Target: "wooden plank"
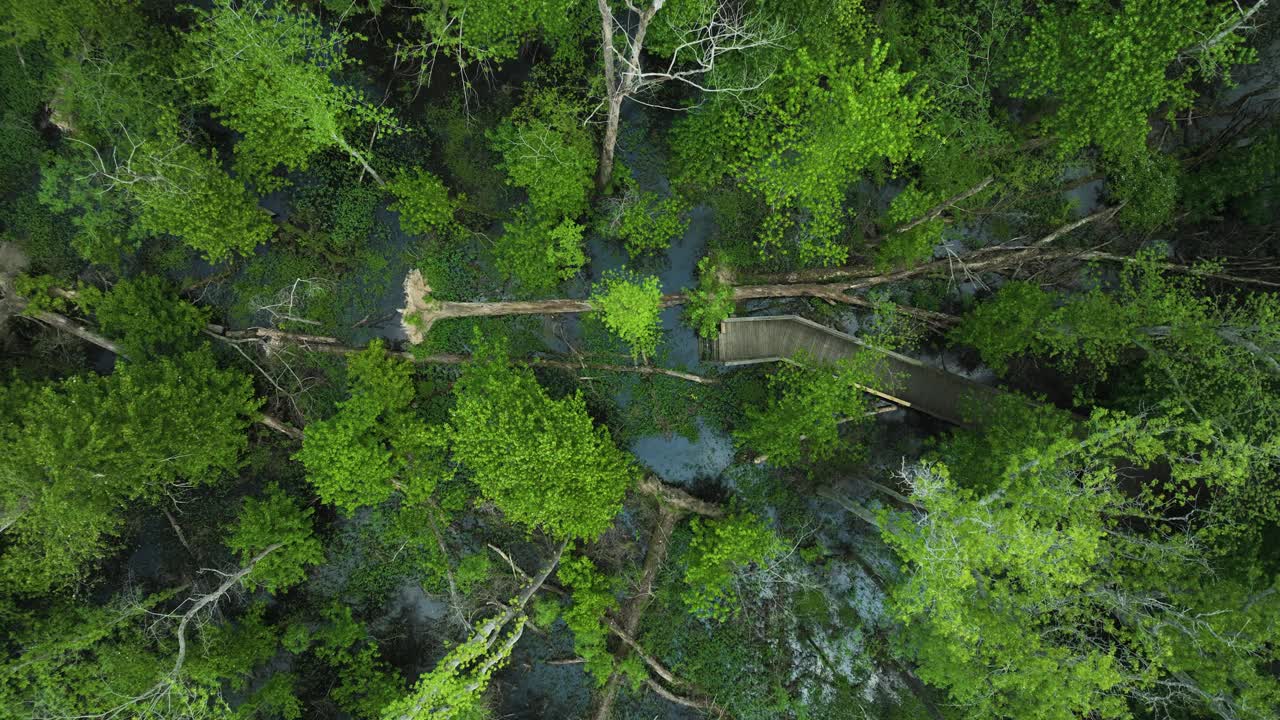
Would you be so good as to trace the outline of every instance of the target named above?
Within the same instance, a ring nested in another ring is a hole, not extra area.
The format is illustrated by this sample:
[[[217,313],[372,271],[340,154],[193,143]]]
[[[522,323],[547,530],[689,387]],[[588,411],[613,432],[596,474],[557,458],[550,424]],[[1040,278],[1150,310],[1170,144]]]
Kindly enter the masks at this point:
[[[720,337],[715,347],[715,360],[731,366],[777,361],[790,358],[803,348],[817,361],[830,362],[864,351],[876,352],[884,360],[880,368],[881,387],[866,391],[916,409],[953,424],[970,425],[966,408],[988,406],[1004,392],[973,381],[963,376],[927,365],[913,358],[869,345],[852,336],[797,316],[791,315],[729,318],[722,323]]]

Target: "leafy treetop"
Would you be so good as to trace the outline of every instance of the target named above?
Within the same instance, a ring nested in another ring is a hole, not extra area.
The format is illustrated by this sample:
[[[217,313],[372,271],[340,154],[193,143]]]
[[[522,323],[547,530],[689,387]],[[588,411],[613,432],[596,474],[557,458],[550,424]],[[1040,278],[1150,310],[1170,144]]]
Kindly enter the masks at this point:
[[[455,385],[456,404],[451,413],[453,458],[467,469],[483,495],[490,500],[512,521],[544,530],[555,537],[593,539],[606,530],[621,507],[623,495],[635,477],[630,459],[614,445],[607,430],[594,424],[579,393],[556,400],[551,398],[527,369],[511,368],[502,348],[483,348]]]

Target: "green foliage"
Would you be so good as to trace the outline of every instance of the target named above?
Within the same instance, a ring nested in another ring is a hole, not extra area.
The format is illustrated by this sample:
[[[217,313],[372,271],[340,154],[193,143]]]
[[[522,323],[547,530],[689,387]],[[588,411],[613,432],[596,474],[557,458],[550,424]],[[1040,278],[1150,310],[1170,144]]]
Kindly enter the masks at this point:
[[[904,627],[898,649],[917,665],[922,679],[946,690],[967,717],[1074,718],[1082,716],[1130,717],[1128,700],[1139,702],[1171,678],[1206,692],[1167,697],[1170,706],[1203,712],[1210,701],[1242,717],[1264,717],[1266,701],[1280,694],[1280,685],[1258,672],[1273,652],[1265,647],[1270,631],[1226,639],[1218,634],[1217,623],[1239,628],[1253,611],[1249,594],[1269,582],[1250,572],[1204,593],[1192,578],[1202,577],[1206,549],[1186,531],[1201,521],[1163,514],[1164,500],[1134,497],[1119,486],[1117,467],[1177,461],[1204,428],[1178,417],[1148,418],[1096,411],[1091,421],[1074,432],[1045,437],[1053,425],[1040,422],[1035,430],[1005,426],[988,448],[1003,455],[967,465],[977,477],[954,477],[945,466],[928,464],[908,470],[904,477],[911,489],[912,511],[882,513],[878,519],[885,539],[904,561],[906,574],[891,591],[891,608]],[[997,414],[993,422],[1025,423],[1026,411]],[[1234,679],[1226,682],[1213,666],[1230,667]]]
[[[219,0],[209,12],[202,13],[195,28],[187,34],[189,83],[195,96],[217,108],[219,119],[242,136],[235,146],[237,172],[261,190],[269,190],[282,184],[272,173],[279,165],[289,170],[305,169],[314,155],[328,148],[338,148],[357,160],[364,158],[346,139],[346,133],[359,123],[376,126],[383,134],[399,132],[389,110],[373,106],[351,87],[336,84],[333,77],[352,63],[344,48],[355,36],[346,32],[328,30],[307,11],[292,11],[282,5],[268,7],[255,0],[241,4]]]
[[[689,558],[684,577],[685,589],[681,597],[689,611],[698,617],[712,619],[722,622],[734,616],[740,608],[740,601],[735,584],[736,573],[742,568],[751,565],[763,565],[782,552],[781,541],[762,520],[749,514],[736,514],[723,519],[713,520],[691,519],[693,535],[689,548]]]
[[[505,277],[514,279],[529,292],[542,292],[551,290],[560,282],[574,277],[587,262],[582,243],[584,226],[566,218],[559,221],[540,221],[524,208],[519,208],[513,220],[504,224],[504,232],[494,249],[496,265]]]
[[[88,287],[80,291],[77,304],[94,314],[99,328],[107,335],[120,341],[127,355],[136,359],[193,349],[210,313],[182,300],[164,280],[154,275],[143,275],[134,279],[122,279],[104,293]]]
[[[358,522],[343,523],[326,543],[327,564],[334,572],[321,573],[308,584],[308,589],[321,597],[341,597],[345,605],[364,612],[376,612],[407,582],[418,584],[429,594],[447,592],[446,580],[450,560],[441,552],[433,527],[446,528],[452,518],[427,503],[412,504],[402,501],[370,507],[360,513]]]
[[[295,694],[296,675],[286,672],[278,672],[273,674],[259,687],[253,692],[245,702],[237,707],[237,718],[248,718],[271,717],[286,720],[299,720],[303,715],[302,703]]]
[[[485,498],[492,501],[511,521],[548,532],[555,537],[592,539],[601,535],[621,508],[622,498],[635,473],[627,457],[615,447],[606,430],[593,424],[580,393],[553,401],[528,370],[511,368],[502,349],[482,348],[455,384],[456,404],[451,413],[453,459],[465,467]]]
[[[576,11],[581,5],[567,0],[539,0],[517,3],[493,2],[489,0],[463,0],[445,4],[419,3],[413,19],[425,37],[400,51],[405,56],[415,59],[424,65],[423,75],[429,76],[430,68],[440,59],[456,62],[465,92],[473,92],[473,77],[495,65],[516,58],[521,47],[529,41],[542,38],[553,46],[566,45],[580,40],[582,24]]]
[[[609,272],[594,286],[590,303],[598,311],[605,326],[628,345],[634,358],[646,359],[656,352],[661,329],[659,316],[662,295],[657,276],[642,277],[626,271]]]
[[[618,606],[612,582],[584,555],[577,555],[562,560],[557,570],[557,575],[562,583],[572,591],[572,605],[561,613],[574,638],[574,652],[586,660],[584,669],[594,680],[597,687],[603,687],[613,673],[614,667],[613,657],[607,646],[608,631],[604,625],[605,613],[616,610]]]
[[[171,234],[198,251],[210,262],[219,262],[234,254],[247,255],[257,246],[269,240],[275,232],[268,212],[259,207],[242,182],[226,175],[212,150],[205,152],[181,142],[159,155],[141,154],[130,172],[146,179],[140,179],[128,186],[131,197],[140,204],[139,227],[146,232]]]
[[[954,341],[974,346],[981,352],[983,361],[999,372],[1005,372],[1009,360],[1029,350],[1035,342],[1037,330],[1054,311],[1054,297],[1035,284],[1019,281],[1011,281],[1002,286],[997,294],[988,301],[980,304],[965,318],[965,322],[951,334]]]
[[[1060,630],[1047,623],[1060,616],[1073,627],[1081,621],[1083,608],[1067,606],[1067,613],[1023,611],[1041,605],[1057,606],[1074,601],[1088,606],[1086,581],[1093,563],[1105,546],[1097,514],[1113,498],[1096,485],[1070,492],[1060,484],[1053,493],[1041,490],[1026,498],[997,496],[985,506],[955,486],[943,467],[923,468],[913,476],[913,497],[927,508],[927,525],[919,526],[908,515],[886,526],[884,538],[910,567],[910,574],[892,594],[894,612],[908,627],[907,641],[918,663],[921,679],[947,689],[972,717],[1068,718],[1095,712],[1101,717],[1122,717],[1124,700],[1111,692],[1121,684],[1124,671],[1106,647],[1072,644],[1069,626]],[[950,551],[928,559],[930,544],[944,542]],[[1008,671],[982,667],[998,660]],[[983,596],[981,610],[966,598]],[[930,539],[930,531],[944,535]]]
[[[133,227],[133,212],[124,193],[106,191],[95,176],[85,181],[80,178],[94,173],[83,164],[83,157],[49,156],[43,168],[38,196],[40,203],[53,213],[67,216],[75,231],[72,244],[81,257],[92,262],[115,267],[120,265],[122,254],[137,249],[142,236]]]
[[[664,59],[674,54],[679,46],[687,39],[687,35],[709,24],[717,7],[715,0],[671,0],[664,3],[644,39],[644,50]]]
[[[80,376],[37,387],[14,382],[2,389],[6,414],[0,432],[9,451],[0,461],[0,506],[20,512],[6,532],[7,546],[0,560],[0,577],[16,592],[41,592],[66,586],[81,578],[92,562],[106,553],[109,539],[119,530],[127,504],[158,502],[176,484],[202,485],[216,481],[236,469],[247,442],[246,429],[259,405],[248,378],[239,372],[218,369],[206,350],[146,363],[121,363],[110,377]]]
[[[503,156],[501,166],[507,174],[507,183],[525,190],[533,216],[542,222],[556,222],[565,218],[575,218],[586,209],[597,160],[593,139],[580,120],[581,110],[571,99],[552,90],[537,90],[489,135],[493,146]]]
[[[756,245],[762,259],[828,265],[843,263],[848,251],[840,242],[845,220],[844,200],[864,171],[877,168],[884,160],[897,165],[912,157],[916,142],[927,132],[922,129],[922,115],[928,103],[922,94],[906,90],[913,76],[887,63],[888,47],[876,40],[865,55],[850,63],[847,54],[827,55],[800,49],[789,55],[768,86],[762,88],[749,113],[721,102],[693,115],[675,130],[674,146],[686,168],[709,162],[717,175],[702,180],[712,180],[730,172],[768,208]],[[728,157],[702,158],[708,147],[728,146]]]
[[[431,233],[447,236],[455,226],[455,216],[460,205],[466,202],[465,195],[451,198],[447,187],[438,177],[420,168],[414,168],[400,174],[387,184],[386,190],[398,199],[389,208],[400,213],[401,227],[410,234],[426,234]]]
[[[661,198],[655,193],[644,192],[622,200],[617,216],[610,229],[625,245],[628,255],[634,259],[644,254],[664,252],[673,240],[680,237],[688,227],[687,205],[677,196]]]
[[[1268,223],[1274,216],[1275,200],[1280,180],[1280,129],[1273,129],[1256,137],[1246,146],[1226,149],[1194,170],[1181,177],[1180,203],[1191,212],[1194,220],[1205,221],[1222,212],[1229,206],[1240,208],[1248,221],[1260,224]]]
[[[222,693],[243,692],[250,677],[274,654],[277,644],[274,630],[263,622],[261,606],[254,606],[241,616],[206,626],[198,647],[190,646],[181,677],[172,678],[173,660],[170,648],[157,641],[153,633],[155,615],[166,614],[164,605],[173,593],[160,593],[149,596],[127,593],[88,603],[82,600],[52,599],[40,608],[11,615],[5,631],[15,650],[0,667],[0,717],[18,719],[35,713],[61,717],[118,715],[145,720],[168,718],[252,718],[252,707],[265,704],[260,690],[247,706],[231,711]],[[267,684],[274,686],[275,705],[298,704],[290,695],[287,674]]]
[[[34,68],[28,69],[16,63],[2,63],[0,67],[0,145],[0,196],[25,188],[38,171],[42,141],[33,121],[42,104],[38,84],[38,77],[32,77]]]
[[[871,402],[861,387],[872,387],[890,393],[876,373],[872,353],[860,353],[829,366],[813,363],[803,356],[778,368],[769,378],[770,397],[764,408],[747,408],[747,426],[734,432],[738,445],[750,447],[765,456],[771,464],[780,467],[794,466],[804,460],[819,461],[834,457],[841,446],[841,426],[867,425]]]
[[[942,232],[945,226],[941,218],[936,218],[902,233],[892,228],[875,249],[875,266],[881,271],[912,266],[932,258],[934,249],[942,239]],[[923,215],[941,200],[937,193],[924,192],[913,182],[893,199],[886,218],[890,226],[903,225]]]
[[[59,55],[80,50],[87,44],[96,45],[115,37],[132,35],[142,20],[134,0],[71,0],[50,8],[38,8],[16,0],[5,0],[0,6],[0,30],[6,46],[20,47],[41,42],[52,53]]]
[[[1215,5],[1196,0],[1126,0],[1120,4],[1104,0],[1081,0],[1071,3],[1041,3],[1041,14],[1033,20],[1027,37],[1008,65],[1007,76],[1016,82],[1016,95],[1025,98],[1049,98],[1057,104],[1056,113],[1044,121],[1047,129],[1058,136],[1063,157],[1089,145],[1096,145],[1110,156],[1130,157],[1145,154],[1149,115],[1163,107],[1169,120],[1195,100],[1194,81],[1211,78],[1220,70],[1253,57],[1235,32],[1217,36],[1216,45],[1207,41],[1236,11],[1234,6]]]
[[[1023,156],[1015,150],[1020,142],[997,101],[1000,90],[996,70],[1005,65],[1012,38],[1021,34],[1026,21],[1024,4],[999,0],[979,0],[975,2],[949,3],[934,2],[918,3],[896,2],[881,5],[876,24],[892,41],[891,56],[916,73],[915,82],[929,89],[931,102],[924,112],[933,135],[923,138],[913,174],[917,176],[921,191],[937,195],[938,201],[972,186],[988,175],[996,175],[1002,181],[1015,185],[1026,171],[1019,167]],[[1056,175],[1059,169],[1055,162],[1050,170]]]
[[[734,310],[733,287],[722,278],[722,272],[726,272],[711,255],[698,260],[698,286],[687,291],[688,299],[685,310],[686,318],[702,338],[713,341],[718,335],[720,322],[732,315]]]
[[[232,620],[206,628],[202,635],[202,652],[183,664],[182,671],[189,679],[201,685],[215,688],[225,681],[234,692],[245,692],[254,670],[273,658],[279,646],[278,631],[264,621],[265,603],[254,603],[246,612]]]
[[[492,562],[486,553],[473,553],[463,557],[459,563],[455,573],[458,590],[465,595],[470,593],[472,589],[488,580],[492,576],[494,568]]]
[[[1045,447],[1074,432],[1075,419],[1066,412],[1047,404],[1033,404],[1017,394],[1000,395],[993,405],[967,408],[967,413],[974,418],[981,431],[959,431],[952,434],[939,448],[939,457],[955,476],[965,478],[966,487],[980,491],[990,491],[1010,462],[1020,462],[1020,456],[1025,448]]]
[[[253,562],[253,569],[245,578],[245,583],[251,586],[260,586],[272,594],[296,584],[306,578],[306,566],[320,563],[325,559],[320,542],[314,535],[311,518],[314,513],[312,508],[301,508],[275,482],[267,485],[262,499],[246,498],[236,523],[226,543],[236,554],[241,563],[247,565]]]
[[[495,619],[488,622],[471,638],[455,647],[439,662],[434,670],[421,676],[408,696],[385,707],[382,716],[383,720],[474,720],[480,707],[481,698],[493,674],[508,662],[514,643],[521,635],[527,618],[521,613],[509,623],[515,626],[508,630],[505,638],[500,637],[504,624]]]
[[[1137,230],[1150,231],[1168,225],[1173,218],[1178,198],[1178,178],[1180,170],[1176,159],[1160,154],[1145,153],[1132,157],[1127,157],[1113,164],[1108,173],[1107,191],[1114,203],[1124,205],[1116,216],[1122,223]]]
[[[295,456],[307,468],[307,476],[322,501],[333,504],[349,514],[361,507],[385,502],[397,487],[413,501],[429,498],[440,479],[448,475],[443,463],[445,438],[442,432],[431,429],[415,417],[410,407],[414,397],[411,363],[387,355],[380,340],[359,353],[350,356],[348,370],[350,398],[337,403],[337,411],[332,417],[307,424],[302,450]]]
[[[1060,366],[1088,370],[1102,378],[1118,367],[1129,375],[1116,404],[1135,413],[1152,413],[1168,422],[1184,423],[1178,418],[1199,417],[1198,429],[1180,432],[1160,441],[1179,450],[1170,450],[1171,480],[1144,488],[1186,503],[1201,492],[1212,492],[1220,510],[1205,530],[1205,538],[1231,545],[1256,536],[1262,518],[1280,513],[1275,503],[1258,501],[1257,488],[1271,486],[1273,477],[1257,454],[1274,444],[1276,429],[1274,349],[1280,336],[1280,307],[1274,293],[1216,299],[1205,292],[1203,282],[1194,276],[1166,276],[1156,255],[1145,253],[1126,266],[1113,293],[1099,288],[1061,300],[1031,286],[1010,283],[992,300],[977,307],[954,334],[956,340],[974,344],[988,363],[1002,368],[1010,357],[1029,352],[1047,357]]]
[[[329,695],[339,708],[363,720],[372,720],[381,716],[383,709],[397,698],[403,690],[403,683],[393,667],[382,658],[379,647],[362,624],[354,619],[349,607],[336,602],[325,609],[324,616],[328,623],[314,635],[315,655],[327,664],[336,679],[336,683],[325,683],[331,687]]]

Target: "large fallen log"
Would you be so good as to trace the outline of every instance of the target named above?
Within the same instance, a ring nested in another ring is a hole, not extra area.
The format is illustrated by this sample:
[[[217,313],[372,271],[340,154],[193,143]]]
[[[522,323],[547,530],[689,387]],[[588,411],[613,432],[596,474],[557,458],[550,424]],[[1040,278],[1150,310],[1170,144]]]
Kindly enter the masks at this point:
[[[364,351],[364,347],[344,345],[336,337],[287,332],[269,328],[255,327],[242,330],[234,330],[212,325],[206,328],[206,334],[219,339],[234,341],[259,340],[268,347],[277,348],[287,345],[297,346],[308,351],[342,355],[347,355]],[[661,375],[701,384],[712,385],[721,382],[715,378],[677,370],[646,365],[628,365],[598,362],[582,359],[557,359],[537,357],[515,358],[517,363],[533,366],[558,368],[572,371],[597,370],[648,375]],[[409,352],[391,350],[389,354],[415,363],[456,365],[465,364],[472,360],[471,355],[446,353],[419,355]]]

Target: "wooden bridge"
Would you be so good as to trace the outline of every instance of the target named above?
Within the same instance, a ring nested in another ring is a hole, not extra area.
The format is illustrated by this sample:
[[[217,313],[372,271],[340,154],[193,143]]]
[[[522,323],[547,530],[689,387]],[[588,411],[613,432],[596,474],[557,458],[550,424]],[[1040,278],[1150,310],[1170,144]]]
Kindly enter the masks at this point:
[[[1001,390],[975,382],[963,376],[936,368],[904,355],[869,345],[852,336],[795,315],[728,318],[721,322],[719,337],[703,346],[707,360],[731,366],[791,360],[801,351],[819,362],[832,362],[862,352],[872,352],[881,355],[884,361],[876,364],[880,389],[866,387],[866,391],[902,406],[912,408],[953,424],[973,426],[972,409],[988,407],[1003,394]]]

